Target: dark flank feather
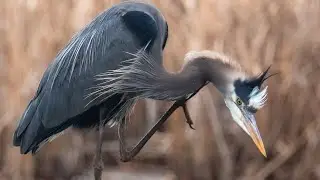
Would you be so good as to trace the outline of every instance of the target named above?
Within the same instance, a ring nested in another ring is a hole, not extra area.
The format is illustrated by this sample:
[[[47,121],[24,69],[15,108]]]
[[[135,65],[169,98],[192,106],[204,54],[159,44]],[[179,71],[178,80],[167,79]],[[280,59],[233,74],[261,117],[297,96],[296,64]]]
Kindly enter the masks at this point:
[[[162,48],[165,44],[167,34],[166,30],[167,26],[163,17],[158,10],[149,4],[132,2],[127,2],[118,4],[103,12],[96,17],[93,21],[72,37],[65,47],[60,51],[45,72],[34,97],[30,102],[21,118],[17,128],[14,134],[13,143],[16,146],[20,146],[22,155],[30,152],[35,153],[43,143],[47,141],[53,136],[71,126],[78,128],[88,128],[96,126],[99,121],[99,111],[104,108],[105,123],[115,124],[113,122],[124,116],[128,110],[130,110],[135,101],[129,98],[124,94],[114,94],[107,99],[107,95],[94,99],[84,97],[93,90],[91,88],[97,86],[96,75],[119,68],[125,60],[130,59],[131,55],[125,52],[135,53],[147,45],[146,53],[147,53],[158,59],[160,65],[162,62]]]

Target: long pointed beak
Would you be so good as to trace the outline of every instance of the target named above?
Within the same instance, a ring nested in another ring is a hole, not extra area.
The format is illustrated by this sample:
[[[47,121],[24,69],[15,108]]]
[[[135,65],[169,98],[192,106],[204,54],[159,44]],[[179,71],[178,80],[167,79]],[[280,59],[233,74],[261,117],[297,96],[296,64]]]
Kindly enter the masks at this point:
[[[252,139],[259,150],[264,156],[265,157],[267,157],[266,151],[259,131],[256,123],[254,115],[248,112],[244,112],[244,110],[242,110],[243,116],[244,117],[242,121],[244,125],[247,130],[247,132]]]
[[[244,107],[238,107],[233,101],[228,98],[225,98],[225,102],[230,111],[234,121],[250,136],[257,147],[264,157],[267,157],[265,148],[257,126],[255,118],[253,114]]]

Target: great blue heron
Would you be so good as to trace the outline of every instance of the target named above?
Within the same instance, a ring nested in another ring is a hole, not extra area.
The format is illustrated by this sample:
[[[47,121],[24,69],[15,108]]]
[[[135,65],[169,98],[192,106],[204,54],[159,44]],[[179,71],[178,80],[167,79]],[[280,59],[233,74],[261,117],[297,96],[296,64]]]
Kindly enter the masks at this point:
[[[95,177],[101,177],[102,164],[101,159],[101,149],[103,128],[105,124],[112,125],[119,123],[120,151],[122,161],[131,160],[141,149],[159,127],[179,107],[183,107],[188,123],[192,128],[192,123],[185,105],[186,101],[194,95],[209,82],[213,83],[222,94],[234,120],[246,133],[250,135],[262,154],[266,154],[253,114],[265,104],[267,94],[266,89],[260,89],[263,82],[266,78],[267,69],[262,75],[255,77],[250,77],[245,74],[237,63],[220,54],[206,51],[189,53],[187,57],[189,61],[185,64],[180,72],[173,74],[167,72],[162,65],[162,55],[168,36],[168,26],[164,17],[156,7],[145,3],[128,1],[117,4],[100,14],[90,23],[73,37],[66,46],[58,54],[45,72],[40,82],[37,92],[28,105],[22,117],[14,134],[13,144],[20,147],[22,155],[30,152],[34,155],[42,146],[56,135],[71,126],[81,128],[99,127],[99,136],[95,161]],[[137,100],[147,98],[159,100],[176,101],[171,107],[133,149],[129,151],[126,150],[123,129],[125,117]]]

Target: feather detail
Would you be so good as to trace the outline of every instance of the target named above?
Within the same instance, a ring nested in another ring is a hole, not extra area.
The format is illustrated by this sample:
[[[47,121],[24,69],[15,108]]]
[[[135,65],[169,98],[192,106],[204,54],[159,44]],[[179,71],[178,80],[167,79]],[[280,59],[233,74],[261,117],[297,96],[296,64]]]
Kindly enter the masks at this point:
[[[267,86],[261,91],[258,90],[260,89],[256,86],[252,91],[249,96],[249,106],[250,106],[256,109],[261,109],[265,104],[267,100],[267,90],[268,86]]]

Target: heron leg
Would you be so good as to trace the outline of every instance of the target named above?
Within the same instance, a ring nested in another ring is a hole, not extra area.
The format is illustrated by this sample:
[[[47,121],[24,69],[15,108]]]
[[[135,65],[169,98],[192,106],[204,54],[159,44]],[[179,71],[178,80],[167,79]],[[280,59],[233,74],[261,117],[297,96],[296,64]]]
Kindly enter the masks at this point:
[[[102,173],[104,166],[102,158],[102,146],[103,142],[104,124],[104,118],[102,116],[102,110],[100,110],[99,120],[98,133],[98,139],[96,147],[96,151],[94,163],[94,176],[95,180],[101,180],[102,178]]]
[[[195,127],[194,129],[193,125],[194,124],[190,116],[190,114],[186,106],[186,104],[185,102],[182,106],[186,119],[186,121],[191,129],[195,130]]]
[[[124,131],[125,127],[125,119],[122,119],[119,126],[118,127],[119,138],[120,144],[120,155],[121,161],[126,162],[127,162],[133,159],[141,150],[148,141],[152,136],[160,127],[169,117],[174,111],[185,103],[185,100],[179,100],[181,101],[176,101],[157,122],[146,134],[132,149],[128,151],[126,147],[127,145],[125,139]]]
[[[125,132],[125,119],[123,118],[120,122],[119,127],[118,125],[118,130],[120,145],[120,157],[121,161],[126,162],[130,161],[131,160],[137,155],[152,136],[161,126],[170,116],[175,110],[181,106],[182,106],[184,111],[187,122],[192,129],[194,129],[192,126],[193,122],[190,117],[189,111],[188,111],[186,106],[186,102],[190,99],[203,87],[207,84],[206,82],[203,86],[193,93],[187,98],[184,98],[175,102],[163,115],[157,122],[146,134],[132,149],[128,151],[126,147],[127,147],[127,145],[125,139],[124,130]]]
[[[183,109],[186,119],[186,121],[191,129],[195,130],[195,128],[193,126],[194,123],[193,122],[191,119],[190,114],[186,106],[186,102],[199,92],[204,86],[208,84],[208,82],[206,82],[206,83],[193,93],[187,98],[185,98],[185,101],[183,105],[182,104]]]

